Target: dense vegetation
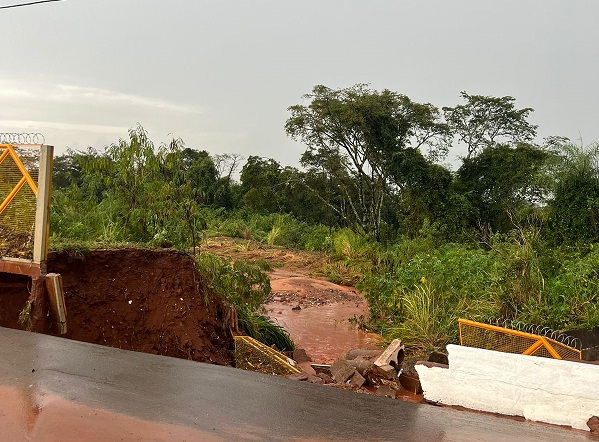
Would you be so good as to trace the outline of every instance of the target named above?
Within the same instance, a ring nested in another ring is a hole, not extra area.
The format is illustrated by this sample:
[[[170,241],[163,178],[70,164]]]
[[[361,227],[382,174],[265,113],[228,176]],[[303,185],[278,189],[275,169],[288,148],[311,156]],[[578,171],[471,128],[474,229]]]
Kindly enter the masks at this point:
[[[535,143],[537,127],[528,122],[532,108],[516,109],[514,98],[461,94],[462,104],[441,109],[388,90],[379,92],[362,85],[336,90],[317,85],[302,104],[291,106],[285,129],[289,136],[306,144],[301,170],[283,166],[273,159],[232,154],[216,155],[186,147],[180,139],[155,148],[140,125],[130,131],[129,137],[101,150],[71,151],[55,159],[51,226],[54,245],[70,241],[103,243],[130,242],[195,250],[205,235],[217,234],[242,237],[292,248],[326,251],[336,260],[325,272],[336,281],[357,284],[369,300],[372,319],[369,324],[389,338],[398,336],[417,348],[436,347],[456,339],[457,318],[486,319],[505,317],[561,329],[599,326],[599,310],[596,297],[599,287],[599,145],[581,146],[559,136]],[[232,264],[199,254],[198,262],[212,277],[213,285],[242,310],[241,316],[258,315],[261,301],[268,290],[268,280],[248,264]],[[449,152],[460,147],[466,152],[454,171],[442,163]],[[246,327],[250,331],[257,321],[249,319]]]

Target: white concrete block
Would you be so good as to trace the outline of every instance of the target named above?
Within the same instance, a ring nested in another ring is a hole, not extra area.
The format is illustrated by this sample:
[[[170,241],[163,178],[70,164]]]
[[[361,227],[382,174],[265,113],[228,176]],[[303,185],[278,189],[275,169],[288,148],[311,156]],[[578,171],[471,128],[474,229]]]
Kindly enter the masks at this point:
[[[599,366],[590,364],[513,354],[453,345],[448,345],[449,369],[416,365],[426,400],[451,405],[459,405],[472,409],[509,415],[521,416],[527,419],[561,425],[567,425],[578,429],[589,430],[586,422],[594,415],[599,416]]]

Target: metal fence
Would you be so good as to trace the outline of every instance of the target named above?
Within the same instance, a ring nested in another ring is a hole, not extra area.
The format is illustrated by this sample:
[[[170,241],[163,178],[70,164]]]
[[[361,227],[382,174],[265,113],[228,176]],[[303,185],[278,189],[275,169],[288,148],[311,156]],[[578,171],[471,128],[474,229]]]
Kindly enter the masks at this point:
[[[269,374],[282,375],[287,375],[300,373],[301,371],[293,365],[294,361],[286,357],[277,351],[248,336],[234,336],[235,342],[235,363],[237,368]]]
[[[32,260],[34,252],[34,241],[40,160],[40,148],[29,146],[16,146],[8,144],[0,144],[0,257],[5,258],[18,258]]]
[[[538,356],[559,359],[582,359],[582,352],[578,349],[557,340],[558,336],[550,337],[493,325],[475,322],[463,319],[459,319],[459,325],[460,341],[461,345],[466,346],[518,354]]]

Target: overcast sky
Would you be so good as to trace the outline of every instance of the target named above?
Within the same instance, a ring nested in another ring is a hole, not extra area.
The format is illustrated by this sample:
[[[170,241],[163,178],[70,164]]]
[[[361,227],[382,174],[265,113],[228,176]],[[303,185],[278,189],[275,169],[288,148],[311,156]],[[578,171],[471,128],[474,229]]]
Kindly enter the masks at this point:
[[[318,84],[338,88],[366,82],[379,91],[386,88],[409,96],[414,101],[431,103],[439,107],[460,104],[460,93],[516,97],[516,106],[535,108],[530,121],[539,125],[539,141],[547,135],[562,135],[588,143],[599,140],[599,2],[567,0],[435,1],[266,0],[236,1],[214,0],[68,0],[34,6],[0,10],[0,132],[41,132],[60,154],[67,149],[99,148],[127,137],[127,130],[140,122],[157,145],[173,136],[182,138],[188,147],[219,153],[234,153],[274,158],[283,165],[297,165],[303,146],[288,139],[283,129],[290,105],[301,103],[301,96]],[[14,4],[19,0],[0,0],[0,6]]]

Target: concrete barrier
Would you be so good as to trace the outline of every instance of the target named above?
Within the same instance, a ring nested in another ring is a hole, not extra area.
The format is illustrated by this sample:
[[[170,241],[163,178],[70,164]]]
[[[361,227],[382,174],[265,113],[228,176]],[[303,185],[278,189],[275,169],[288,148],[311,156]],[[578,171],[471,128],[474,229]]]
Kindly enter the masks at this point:
[[[599,416],[599,365],[506,353],[454,345],[448,345],[449,368],[431,367],[416,365],[424,393],[425,398],[430,401],[450,405],[459,405],[471,409],[523,417],[530,420],[569,426],[577,429],[588,430],[587,421],[594,415]]]

